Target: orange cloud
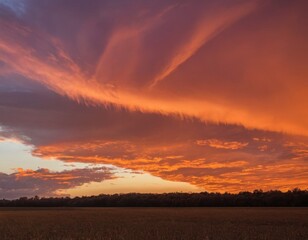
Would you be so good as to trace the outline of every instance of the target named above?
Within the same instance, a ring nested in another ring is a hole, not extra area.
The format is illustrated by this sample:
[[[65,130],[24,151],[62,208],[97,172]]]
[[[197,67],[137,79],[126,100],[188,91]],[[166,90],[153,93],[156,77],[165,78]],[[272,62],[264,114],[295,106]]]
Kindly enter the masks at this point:
[[[196,141],[197,145],[204,146],[209,146],[214,148],[223,149],[229,149],[233,150],[243,148],[249,144],[247,143],[243,143],[235,141],[229,142],[219,141],[221,140],[215,139],[210,139],[208,140],[198,140]]]
[[[301,18],[304,12],[296,11],[297,15],[287,14],[290,7],[297,10],[302,7],[299,3],[279,4],[279,11],[272,15],[270,3],[263,5],[258,1],[246,3],[234,3],[226,6],[213,4],[206,7],[206,3],[169,6],[145,15],[141,25],[135,18],[125,18],[126,22],[115,24],[110,34],[104,39],[107,43],[98,60],[90,64],[97,66],[94,72],[89,72],[86,66],[75,61],[65,49],[66,43],[61,41],[61,36],[53,37],[52,32],[23,24],[16,20],[1,18],[0,22],[3,36],[0,43],[0,59],[17,73],[44,84],[55,91],[78,101],[83,101],[94,104],[113,104],[135,110],[158,112],[165,114],[180,114],[197,117],[205,121],[223,122],[234,124],[241,124],[249,128],[267,129],[307,135],[307,94],[304,80],[307,73],[303,67],[305,63],[301,53],[294,48],[303,38],[302,31],[304,27],[296,25],[298,30],[294,31],[295,18]],[[172,29],[185,11],[189,14],[195,13],[195,16],[172,35],[164,29],[165,24]],[[252,33],[251,26],[271,26],[269,32],[259,28]],[[261,15],[271,15],[270,23],[257,16],[256,11]],[[258,50],[258,39],[263,43],[263,48]],[[165,50],[154,52],[151,47]],[[233,81],[240,91],[234,91]],[[234,46],[235,40],[239,40],[238,45]],[[285,106],[280,108],[281,100]],[[292,51],[291,58],[287,53]],[[282,30],[280,26],[288,26]],[[137,16],[143,16],[141,11]],[[257,73],[255,66],[259,66]]]
[[[3,127],[0,135],[8,138],[13,137],[22,137],[24,143],[34,146],[33,155],[45,159],[57,159],[67,162],[81,162],[97,164],[107,164],[135,171],[143,171],[166,180],[185,182],[196,185],[208,191],[229,191],[252,190],[256,188],[277,189],[284,189],[297,187],[305,188],[308,180],[306,163],[307,155],[307,137],[294,136],[272,132],[247,129],[241,126],[209,123],[205,124],[197,119],[186,119],[162,116],[163,115],[129,111],[114,108],[104,109],[94,106],[81,105],[48,91],[44,92],[40,89],[38,93],[8,92],[0,95],[1,108],[0,122]],[[23,170],[20,175],[48,181],[54,178],[58,181],[67,182],[75,181],[75,175],[67,172],[57,173],[28,171]]]
[[[194,144],[184,143],[167,146],[161,145],[154,148],[141,143],[105,142],[89,142],[85,145],[81,143],[62,144],[58,145],[38,147],[34,152],[35,155],[44,158],[55,158],[70,162],[76,161],[80,162],[112,164],[124,168],[144,171],[167,180],[185,182],[201,187],[208,191],[223,191],[235,192],[259,188],[268,190],[273,189],[278,189],[285,190],[297,187],[306,188],[308,177],[306,173],[308,169],[305,162],[307,156],[296,150],[298,146],[288,150],[290,155],[286,158],[279,155],[287,150],[282,147],[281,152],[259,151],[260,147],[256,145],[256,151],[241,152],[243,148],[236,145],[220,145],[214,144],[214,148],[221,149],[231,149],[234,153],[229,153],[202,151],[196,154],[205,158],[196,158],[188,152],[196,153],[197,150]],[[180,152],[185,154],[174,157],[174,154]]]
[[[160,81],[164,79],[178,68],[182,64],[190,58],[205,44],[221,31],[246,15],[252,12],[257,6],[256,1],[251,1],[239,6],[234,6],[230,8],[219,10],[212,16],[206,14],[204,18],[199,21],[194,31],[191,35],[187,42],[185,42],[171,58],[164,68],[162,72],[158,73],[152,82],[150,87],[153,87]]]

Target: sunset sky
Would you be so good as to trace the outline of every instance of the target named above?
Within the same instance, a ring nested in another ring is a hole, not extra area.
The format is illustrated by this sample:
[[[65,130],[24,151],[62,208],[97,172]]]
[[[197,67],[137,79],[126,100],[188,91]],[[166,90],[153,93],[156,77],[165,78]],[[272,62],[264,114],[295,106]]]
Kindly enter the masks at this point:
[[[76,196],[106,193],[149,192],[228,192],[251,191],[255,189],[286,191],[295,188],[308,189],[308,0],[152,0],[0,0],[0,198],[16,198],[24,196]]]

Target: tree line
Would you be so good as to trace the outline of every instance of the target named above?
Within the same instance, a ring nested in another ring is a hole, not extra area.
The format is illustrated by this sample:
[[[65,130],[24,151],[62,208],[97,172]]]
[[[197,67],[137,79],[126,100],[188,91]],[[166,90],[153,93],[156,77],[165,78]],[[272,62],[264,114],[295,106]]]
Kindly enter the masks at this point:
[[[37,196],[30,198],[24,197],[18,198],[20,199],[8,200],[4,199],[0,200],[0,207],[308,207],[308,190],[293,189],[295,190],[285,192],[277,191],[268,191],[256,190],[252,192],[241,192],[237,194],[227,193],[210,193],[206,192],[196,193],[180,193],[182,192],[157,194],[149,193],[112,194],[112,195],[103,194],[95,196],[88,196],[69,198],[71,197],[43,197],[41,198]]]

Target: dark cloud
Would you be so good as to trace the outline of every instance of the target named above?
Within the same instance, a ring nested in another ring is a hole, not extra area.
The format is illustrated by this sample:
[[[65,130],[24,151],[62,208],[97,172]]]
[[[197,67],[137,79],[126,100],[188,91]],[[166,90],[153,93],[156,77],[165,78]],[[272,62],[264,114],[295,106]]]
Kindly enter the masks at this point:
[[[87,183],[96,182],[101,182],[101,181],[115,178],[109,168],[99,167],[101,168],[90,168],[69,170],[60,172],[52,172],[47,169],[29,170],[20,169],[16,172],[11,174],[0,173],[0,198],[11,199],[22,197],[45,196],[59,196],[63,195],[62,190],[70,189]]]

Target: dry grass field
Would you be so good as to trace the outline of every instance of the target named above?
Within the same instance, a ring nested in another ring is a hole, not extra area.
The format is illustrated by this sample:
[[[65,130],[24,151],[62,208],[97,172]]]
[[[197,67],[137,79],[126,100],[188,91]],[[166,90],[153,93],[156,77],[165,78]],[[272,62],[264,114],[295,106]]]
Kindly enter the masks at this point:
[[[213,239],[274,239],[281,240],[285,239],[294,240],[299,239],[308,240],[308,208],[1,208],[0,213],[0,240],[37,239],[88,239],[129,240],[176,239],[191,240],[198,239],[202,240]]]

